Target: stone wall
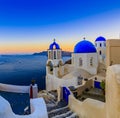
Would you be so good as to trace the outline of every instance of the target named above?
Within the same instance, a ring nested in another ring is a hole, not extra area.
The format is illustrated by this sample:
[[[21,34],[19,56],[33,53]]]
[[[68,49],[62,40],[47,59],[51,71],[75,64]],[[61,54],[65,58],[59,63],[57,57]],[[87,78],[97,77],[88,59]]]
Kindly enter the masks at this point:
[[[77,92],[77,96],[80,96],[86,88],[90,89],[93,85],[93,80],[92,79],[87,81],[84,83],[84,84],[79,86],[76,91]]]
[[[77,78],[66,78],[66,79],[55,77],[57,76],[53,76],[49,74],[46,76],[46,90],[50,91],[51,90],[56,90],[61,86],[66,86],[67,87],[72,85],[75,86],[77,85]]]
[[[120,64],[117,65],[109,66],[107,70],[106,83],[106,103],[91,99],[87,99],[82,102],[74,98],[74,96],[70,95],[69,98],[69,107],[81,117],[84,118],[97,118],[95,117],[100,118],[120,118]],[[83,90],[84,86],[82,89]],[[80,91],[81,93],[81,88]]]
[[[106,48],[106,63],[107,67],[114,64],[120,64],[120,52],[119,54],[120,47],[120,40],[118,39],[109,39],[108,41],[107,39]]]
[[[96,100],[90,99],[89,98],[82,102],[76,99],[71,95],[69,97],[69,106],[71,109],[72,110],[78,114],[80,118],[106,118],[105,115],[105,103],[101,102]]]
[[[114,65],[109,67],[108,67],[107,71],[106,86],[106,118],[120,118],[120,65]]]

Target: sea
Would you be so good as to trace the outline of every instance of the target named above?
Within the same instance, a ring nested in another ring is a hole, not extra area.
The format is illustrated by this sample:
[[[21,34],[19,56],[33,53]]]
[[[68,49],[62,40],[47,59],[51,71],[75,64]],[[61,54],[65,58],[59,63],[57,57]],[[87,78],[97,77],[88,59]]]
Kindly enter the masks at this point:
[[[46,68],[47,57],[45,54],[44,56],[38,55],[1,55],[0,58],[0,83],[10,84],[17,85],[30,85],[32,80],[35,80],[36,84],[37,83],[39,91],[40,90],[42,90],[46,88],[45,84]],[[64,62],[70,59],[72,57],[68,56],[64,56],[63,59]]]

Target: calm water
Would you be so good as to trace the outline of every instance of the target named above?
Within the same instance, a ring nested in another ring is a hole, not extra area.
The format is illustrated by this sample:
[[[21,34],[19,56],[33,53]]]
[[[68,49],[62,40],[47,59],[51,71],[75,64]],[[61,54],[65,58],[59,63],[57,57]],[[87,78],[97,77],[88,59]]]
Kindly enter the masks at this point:
[[[45,89],[45,80],[46,70],[45,65],[46,67],[47,56],[42,56],[26,55],[20,55],[14,56],[16,55],[12,56],[13,55],[9,56],[0,56],[0,83],[14,84],[21,85],[28,85],[30,84],[32,79],[35,79],[37,84],[38,84],[39,89]],[[64,62],[65,61],[71,58],[69,57],[63,57]]]

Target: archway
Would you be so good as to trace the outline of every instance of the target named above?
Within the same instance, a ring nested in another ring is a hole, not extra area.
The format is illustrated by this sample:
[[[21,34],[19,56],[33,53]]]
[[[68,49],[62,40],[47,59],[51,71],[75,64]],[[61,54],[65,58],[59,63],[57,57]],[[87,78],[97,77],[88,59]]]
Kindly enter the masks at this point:
[[[51,73],[53,73],[53,64],[50,60],[47,64],[48,68],[48,72]]]

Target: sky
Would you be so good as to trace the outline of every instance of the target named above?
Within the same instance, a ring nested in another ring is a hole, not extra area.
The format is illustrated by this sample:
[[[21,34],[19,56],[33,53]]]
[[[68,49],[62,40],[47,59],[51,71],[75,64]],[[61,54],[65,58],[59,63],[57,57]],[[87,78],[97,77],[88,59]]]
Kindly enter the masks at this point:
[[[107,39],[118,39],[120,36],[120,0],[0,0],[0,54],[30,54],[35,52],[39,52],[48,49],[50,44],[52,43],[55,37],[56,41],[60,46],[62,50],[69,51],[73,51],[76,44],[77,43],[83,39],[83,37],[86,37],[86,39],[94,43],[95,39],[99,36],[103,36]]]

